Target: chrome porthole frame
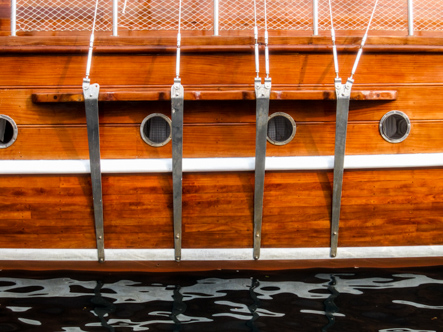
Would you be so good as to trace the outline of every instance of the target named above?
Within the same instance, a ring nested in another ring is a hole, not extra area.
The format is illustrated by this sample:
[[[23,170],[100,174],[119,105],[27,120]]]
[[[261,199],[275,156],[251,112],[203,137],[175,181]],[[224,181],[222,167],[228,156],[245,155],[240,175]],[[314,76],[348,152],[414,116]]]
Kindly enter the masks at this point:
[[[294,120],[289,114],[282,112],[276,112],[274,113],[268,117],[268,125],[269,127],[269,122],[272,118],[276,117],[281,116],[287,119],[291,124],[292,128],[292,132],[290,136],[285,140],[283,141],[279,141],[271,139],[267,133],[267,141],[272,144],[275,145],[280,146],[285,145],[292,141],[296,133],[296,124]]]
[[[140,126],[140,135],[144,142],[151,146],[156,147],[161,147],[165,145],[171,141],[172,137],[172,123],[171,119],[167,116],[163,114],[159,113],[152,113],[144,118]],[[150,139],[149,138],[145,133],[144,128],[149,120],[155,117],[160,117],[166,121],[168,123],[169,127],[169,135],[167,139],[162,142],[155,142]]]
[[[6,115],[0,114],[0,119],[3,119],[7,121],[12,127],[13,133],[11,139],[6,143],[4,143],[0,142],[0,149],[4,149],[10,147],[16,141],[18,134],[18,128],[14,120],[10,117]]]
[[[382,117],[379,123],[379,130],[380,134],[383,138],[385,140],[390,143],[396,144],[397,143],[403,142],[409,135],[411,130],[411,123],[407,115],[404,113],[400,111],[395,110],[387,113]],[[406,125],[406,127],[404,133],[400,133],[402,134],[402,136],[397,138],[393,138],[387,135],[385,129],[384,124],[391,116],[400,117],[405,121]]]

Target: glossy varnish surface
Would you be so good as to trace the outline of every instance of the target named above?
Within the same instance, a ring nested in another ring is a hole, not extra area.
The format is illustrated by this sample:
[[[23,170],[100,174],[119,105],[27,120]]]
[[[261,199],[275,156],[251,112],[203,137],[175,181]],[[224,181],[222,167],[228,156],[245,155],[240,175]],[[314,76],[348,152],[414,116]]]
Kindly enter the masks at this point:
[[[441,244],[443,198],[441,192],[443,185],[443,172],[439,169],[421,169],[423,170],[345,171],[344,181],[339,246],[393,246]],[[4,248],[91,248],[95,246],[92,211],[90,181],[87,176],[2,176],[0,180],[1,192],[0,227],[1,231],[0,246]],[[253,172],[237,173],[202,173],[185,174],[183,180],[183,248],[236,248],[252,246]],[[262,247],[329,247],[329,236],[332,172],[268,172],[265,181],[264,210]],[[149,175],[116,175],[103,177],[103,191],[105,230],[105,248],[171,248],[173,243],[172,230],[172,182],[170,174],[153,174]]]
[[[389,100],[351,100],[346,154],[437,153],[443,145],[443,112],[439,106],[443,103],[443,74],[442,41],[438,38],[400,38],[382,37],[368,39],[368,52],[364,54],[356,75],[354,89],[369,91],[391,90],[396,92],[396,98]],[[86,64],[87,36],[64,40],[60,37],[7,37],[3,34],[0,50],[0,113],[10,116],[18,123],[19,133],[16,143],[9,148],[0,150],[0,160],[55,159],[88,159],[88,151],[83,102],[47,102],[35,99],[37,95],[60,96],[65,92],[80,91]],[[340,228],[339,246],[394,246],[442,244],[443,173],[441,169],[345,171]],[[0,248],[95,248],[95,241],[90,180],[88,176],[3,176],[0,180]],[[183,248],[252,248],[253,212],[253,172],[237,173],[185,173],[183,179]],[[329,247],[332,172],[288,172],[267,172],[265,182],[262,247]],[[172,180],[170,174],[103,175],[105,248],[172,248]],[[155,88],[164,89],[173,83],[175,64],[173,33],[153,38],[98,37],[91,75],[92,82],[100,84],[103,90],[136,91]],[[246,97],[241,100],[186,100],[184,110],[184,157],[253,157],[255,149],[255,100]],[[252,39],[248,37],[194,38],[188,37],[183,40],[182,79],[185,88],[251,90],[254,76]],[[282,36],[273,38],[271,50],[271,72],[273,86],[305,91],[333,90],[333,61],[328,38]],[[156,149],[147,145],[140,139],[139,128],[142,119],[152,113],[170,114],[170,102],[165,95],[164,100],[114,101],[99,102],[102,158],[171,158],[171,144]],[[333,155],[335,130],[335,100],[271,100],[270,113],[287,112],[297,122],[297,133],[292,143],[279,147],[268,144],[267,156],[306,156]],[[411,119],[412,129],[409,138],[400,144],[390,144],[382,139],[378,130],[379,119],[390,110],[404,111]],[[360,38],[354,36],[340,38],[340,68],[344,80],[350,72]]]

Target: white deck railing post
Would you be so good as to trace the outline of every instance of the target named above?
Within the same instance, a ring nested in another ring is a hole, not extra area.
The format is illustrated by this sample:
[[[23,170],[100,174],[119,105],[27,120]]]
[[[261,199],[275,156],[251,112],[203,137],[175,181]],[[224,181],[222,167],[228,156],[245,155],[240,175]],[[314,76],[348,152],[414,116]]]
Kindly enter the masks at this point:
[[[318,0],[312,0],[313,14],[313,35],[316,36],[318,35]]]
[[[408,12],[408,34],[409,36],[413,36],[414,32],[414,24],[413,5],[413,0],[407,0]]]
[[[10,20],[11,28],[11,36],[16,36],[16,0],[11,0],[11,16]]]
[[[218,36],[219,34],[219,0],[213,0],[214,12],[213,18],[213,22],[214,36]]]
[[[112,21],[112,32],[113,30],[112,36],[118,36],[118,0],[113,0],[113,4]]]

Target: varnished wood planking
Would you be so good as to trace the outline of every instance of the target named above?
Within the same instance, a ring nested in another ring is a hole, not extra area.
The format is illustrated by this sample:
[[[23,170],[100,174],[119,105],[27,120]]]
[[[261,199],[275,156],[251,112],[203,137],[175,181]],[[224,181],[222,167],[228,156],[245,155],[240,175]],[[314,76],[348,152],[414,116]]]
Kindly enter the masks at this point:
[[[398,91],[398,100],[386,102],[364,101],[351,101],[350,108],[349,121],[379,121],[385,113],[392,110],[399,110],[405,112],[411,120],[430,120],[443,119],[443,110],[434,106],[443,103],[443,86],[436,85],[432,86],[396,86],[390,87]],[[31,101],[31,93],[41,90],[19,89],[0,89],[1,108],[0,112],[13,118],[18,125],[59,125],[86,124],[84,103],[46,103],[36,104]],[[194,123],[206,124],[211,123],[255,123],[255,101],[199,101],[185,102],[184,122],[189,124]],[[140,124],[144,117],[152,113],[160,113],[170,116],[170,101],[160,102],[152,101],[150,102],[103,102],[99,104],[100,120],[101,124]],[[270,114],[279,111],[289,113],[296,122],[302,122],[335,121],[335,101],[270,101]],[[374,87],[365,87],[371,89]]]
[[[94,46],[94,51],[98,53],[135,53],[176,53],[176,31],[132,31],[130,36],[123,34],[117,37],[110,36],[109,32],[96,31]],[[90,34],[89,32],[45,32],[33,34],[29,33],[26,38],[2,36],[0,41],[3,46],[0,50],[5,53],[21,54],[26,53],[42,53],[44,48],[49,53],[78,53],[87,54]],[[441,38],[441,32],[431,32],[415,31],[414,36],[408,36],[404,33],[397,34],[392,31],[381,31],[378,35],[376,31],[370,31],[365,47],[365,52],[382,52],[386,53],[397,52],[411,52],[415,53],[426,52],[438,52],[443,44]],[[252,51],[254,39],[252,31],[223,31],[221,36],[212,36],[212,32],[208,31],[204,33],[192,31],[182,31],[182,43],[181,47],[184,52],[198,52],[202,53],[225,52],[231,52],[239,49],[244,52]],[[270,38],[269,42],[271,51],[294,50],[309,52],[322,52],[331,53],[331,39],[329,31],[320,31],[320,36],[312,36],[312,32],[304,31],[300,32],[292,31],[270,31]],[[363,33],[359,31],[336,31],[337,35],[336,42],[338,50],[356,53],[360,45]],[[259,36],[260,49],[263,49],[264,36]]]
[[[79,86],[84,75],[86,64],[86,56],[74,55],[24,55],[20,57],[10,56],[2,56],[3,74],[0,78],[0,86]],[[160,56],[152,55],[114,55],[98,54],[92,60],[91,80],[103,86],[128,85],[151,85],[172,84],[175,66],[175,54],[168,54]],[[369,53],[363,56],[355,77],[356,83],[382,84],[391,83],[440,83],[443,78],[443,63],[439,54],[373,54]],[[252,84],[254,73],[254,59],[252,54],[236,53],[214,54],[210,56],[198,54],[183,54],[181,61],[181,75],[183,84],[211,84],[215,85],[230,84]],[[274,84],[330,84],[334,77],[332,54],[303,53],[274,53],[270,69]],[[353,65],[355,54],[341,54],[339,58],[341,74],[347,76]],[[217,64],[228,63],[228,67]]]
[[[46,126],[42,127],[20,126],[17,140],[10,148],[0,150],[0,159],[16,159],[20,160],[37,159],[88,159],[89,155],[86,130],[86,126]],[[417,122],[413,121],[410,136],[400,144],[392,144],[387,142],[380,136],[377,122],[369,122],[363,123],[351,122],[348,126],[346,153],[350,155],[357,154],[431,153],[442,152],[443,138],[440,134],[443,127],[443,121],[429,121]],[[240,124],[184,125],[184,157],[191,158],[218,157],[253,157],[255,153],[255,124]],[[159,148],[155,148],[148,145],[141,139],[138,126],[102,125],[100,129],[101,157],[105,159],[136,158],[171,158],[171,143]],[[334,155],[335,123],[302,123],[298,122],[297,131],[293,141],[284,146],[267,145],[267,156],[301,156]]]
[[[409,170],[345,171],[339,245],[344,246],[373,246],[442,244],[441,235],[443,228],[443,197],[440,193],[443,186],[443,171],[438,169]],[[24,245],[37,248],[91,248],[95,246],[92,213],[92,199],[87,176],[4,176],[0,178],[1,196],[1,211],[17,211],[13,213],[6,212],[0,224],[3,235],[0,240],[1,247],[19,247]],[[253,172],[238,173],[184,174],[183,217],[183,246],[189,248],[252,247]],[[266,175],[262,243],[264,247],[329,247],[330,204],[332,172],[268,172]],[[172,183],[170,174],[104,176],[105,244],[107,248],[171,248],[173,244],[172,233]],[[41,186],[51,189],[39,191]]]

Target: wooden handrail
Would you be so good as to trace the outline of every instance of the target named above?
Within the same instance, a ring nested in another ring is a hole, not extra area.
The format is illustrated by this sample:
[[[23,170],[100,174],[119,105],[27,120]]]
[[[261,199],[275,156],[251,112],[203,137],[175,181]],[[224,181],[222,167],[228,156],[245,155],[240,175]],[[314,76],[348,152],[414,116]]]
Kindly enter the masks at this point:
[[[164,88],[162,89],[135,89],[129,90],[117,89],[110,91],[102,90],[99,95],[99,101],[151,101],[170,100],[170,88]],[[255,100],[254,89],[229,89],[224,90],[206,89],[185,89],[185,100],[193,101],[204,100]],[[271,92],[271,100],[335,100],[335,92],[333,89],[321,90],[305,90],[283,89],[276,89]],[[81,90],[71,90],[61,91],[47,90],[32,93],[32,101],[36,103],[71,102],[84,102],[83,95]],[[391,101],[396,100],[398,94],[396,90],[356,90],[351,93],[351,100]]]

